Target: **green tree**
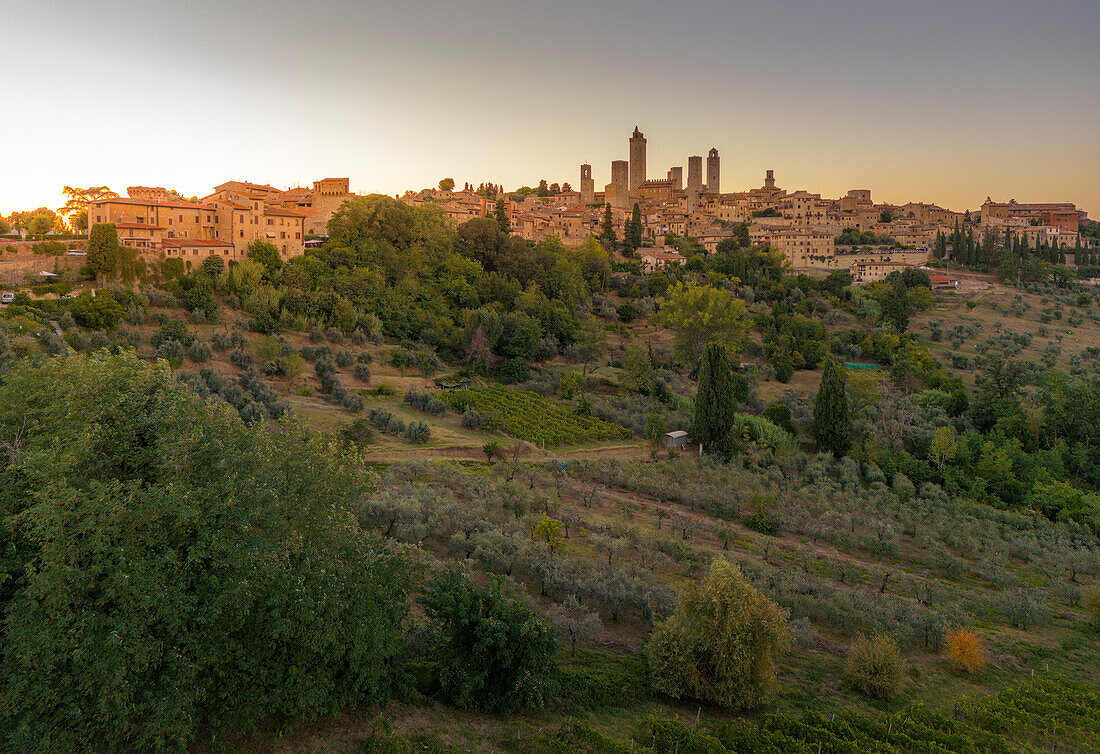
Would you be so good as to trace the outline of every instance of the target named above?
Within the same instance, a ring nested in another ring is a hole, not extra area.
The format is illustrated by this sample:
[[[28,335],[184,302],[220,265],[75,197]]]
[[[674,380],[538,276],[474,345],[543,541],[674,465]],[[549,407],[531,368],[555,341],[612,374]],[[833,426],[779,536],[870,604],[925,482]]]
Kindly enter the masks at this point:
[[[645,394],[649,394],[653,391],[655,375],[650,349],[640,344],[633,344],[627,347],[623,357],[623,369],[619,382],[622,387]]]
[[[823,373],[815,401],[811,430],[819,448],[831,450],[837,458],[844,455],[851,443],[851,422],[846,391],[844,368],[834,358],[829,357],[824,360]]]
[[[606,203],[604,209],[604,214],[602,222],[601,232],[598,240],[608,254],[614,253],[618,244],[612,217],[611,205]]]
[[[117,269],[119,254],[119,248],[116,225],[110,223],[94,224],[90,230],[87,248],[87,263],[90,270],[96,275],[113,273]]]
[[[224,272],[225,266],[225,262],[223,258],[216,254],[210,254],[203,260],[202,269],[205,273],[215,280]]]
[[[72,300],[70,310],[76,322],[85,327],[92,329],[114,330],[118,323],[125,314],[125,310],[116,300],[111,292],[107,290],[100,290],[94,297],[90,292],[84,291]]]
[[[445,178],[440,180],[438,186],[441,191],[448,192],[452,191],[455,185],[455,180],[452,178]]]
[[[505,714],[524,708],[541,706],[545,702],[549,683],[554,673],[557,644],[552,628],[520,599],[506,592],[503,580],[494,577],[484,586],[478,586],[465,574],[451,567],[435,577],[422,601],[433,638],[431,652],[438,665],[441,694],[459,709],[472,708]]]
[[[0,644],[0,749],[20,751],[99,751],[184,750],[201,726],[213,731],[276,717],[291,720],[333,714],[349,704],[382,699],[393,680],[393,659],[401,650],[408,610],[409,565],[362,531],[350,510],[371,481],[359,457],[339,455],[330,440],[288,426],[271,433],[261,422],[248,427],[228,404],[202,400],[166,368],[129,354],[99,353],[18,365],[0,385],[0,438],[18,438],[21,450],[0,467],[0,515],[8,523],[0,533],[0,606],[5,617]]]
[[[626,225],[624,236],[624,248],[632,255],[642,244],[642,236],[643,228],[641,218],[639,203],[634,203],[631,218]]]
[[[686,360],[694,360],[699,356],[705,344],[715,342],[732,351],[739,350],[749,326],[747,307],[744,302],[735,298],[728,291],[708,285],[701,286],[693,282],[680,282],[669,288],[665,297],[658,301],[660,308],[655,317],[659,323],[673,330],[676,334],[676,349],[679,356]]]
[[[674,614],[654,629],[645,648],[652,686],[658,691],[674,698],[692,697],[733,709],[755,708],[772,696],[777,688],[776,661],[789,645],[791,636],[780,608],[750,585],[739,569],[723,558],[715,558],[703,582],[689,582],[682,592]]]
[[[503,198],[501,198],[496,201],[494,213],[494,216],[502,232],[506,233],[510,233],[510,223]]]
[[[579,355],[582,362],[582,375],[587,374],[587,368],[591,362],[598,360],[607,350],[607,334],[602,322],[597,317],[589,317],[582,322],[577,337]]]
[[[251,242],[248,246],[247,258],[263,264],[269,276],[278,271],[283,265],[283,261],[277,247],[273,244],[260,238]]]
[[[336,246],[343,246],[362,251],[374,243],[386,244],[400,250],[408,248],[416,237],[416,220],[411,208],[405,203],[385,195],[371,195],[345,201],[334,213],[328,224],[329,240]]]
[[[571,656],[575,656],[576,645],[578,640],[591,640],[597,637],[602,630],[602,622],[598,613],[584,607],[574,595],[569,594],[563,602],[550,608],[549,616],[554,627],[569,640]]]
[[[552,553],[560,549],[562,545],[562,536],[564,529],[563,522],[545,515],[536,525],[533,532],[533,536],[535,540],[546,542]]]
[[[700,443],[706,451],[726,455],[730,450],[731,434],[736,406],[734,375],[723,346],[713,343],[707,345],[703,352],[698,365],[698,390],[696,395],[690,433],[694,441]]]
[[[881,296],[881,304],[883,317],[900,332],[905,333],[908,329],[912,307],[908,290],[899,277],[887,282]]]

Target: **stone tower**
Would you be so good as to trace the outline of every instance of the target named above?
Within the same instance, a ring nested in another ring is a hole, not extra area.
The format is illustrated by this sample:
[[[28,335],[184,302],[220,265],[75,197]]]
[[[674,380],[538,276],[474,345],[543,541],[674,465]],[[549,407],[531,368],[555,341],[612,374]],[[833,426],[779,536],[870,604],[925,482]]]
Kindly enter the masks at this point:
[[[646,179],[646,147],[647,141],[636,125],[636,127],[629,141],[629,188],[632,195],[638,188]]]
[[[707,192],[713,194],[720,193],[720,160],[717,148],[711,148],[708,153],[706,166],[707,174]]]
[[[605,188],[605,201],[616,208],[623,209],[629,207],[629,184],[630,166],[627,160],[616,160],[611,163],[611,182]]]
[[[592,169],[590,164],[581,164],[580,187],[580,200],[582,204],[589,205],[594,203],[594,182],[592,176]]]
[[[702,192],[702,156],[689,156],[688,161],[687,189],[688,193],[696,196]]]
[[[672,183],[672,190],[678,192],[683,190],[683,168],[678,166],[677,167],[673,167],[668,170],[667,177]]]
[[[766,172],[766,176],[764,184],[764,187],[770,189],[774,189],[775,185],[774,170],[768,169]]]

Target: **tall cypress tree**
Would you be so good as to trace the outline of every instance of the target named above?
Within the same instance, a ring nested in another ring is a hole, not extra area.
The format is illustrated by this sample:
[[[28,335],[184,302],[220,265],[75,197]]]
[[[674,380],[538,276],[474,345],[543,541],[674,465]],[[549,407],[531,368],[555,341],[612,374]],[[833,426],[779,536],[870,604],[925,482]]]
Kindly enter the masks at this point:
[[[118,264],[119,246],[116,226],[112,223],[98,223],[91,226],[88,240],[86,261],[91,271],[97,274],[114,272]]]
[[[608,253],[613,253],[617,245],[617,238],[612,219],[611,205],[606,202],[601,233],[598,240]]]
[[[496,201],[494,214],[497,222],[501,229],[505,233],[510,233],[510,224],[505,207],[504,200],[501,198]]]
[[[819,448],[830,450],[837,457],[843,456],[851,443],[851,419],[846,395],[845,374],[843,368],[832,356],[825,358],[823,373],[816,398],[812,422],[812,432]]]
[[[697,375],[698,385],[691,427],[691,434],[694,441],[700,443],[707,451],[728,457],[731,450],[731,434],[736,406],[734,375],[723,345],[711,343],[705,346],[699,362]]]
[[[642,225],[641,221],[640,208],[638,203],[634,203],[632,213],[631,219],[627,222],[624,234],[624,247],[629,254],[633,254],[641,245],[642,241]]]

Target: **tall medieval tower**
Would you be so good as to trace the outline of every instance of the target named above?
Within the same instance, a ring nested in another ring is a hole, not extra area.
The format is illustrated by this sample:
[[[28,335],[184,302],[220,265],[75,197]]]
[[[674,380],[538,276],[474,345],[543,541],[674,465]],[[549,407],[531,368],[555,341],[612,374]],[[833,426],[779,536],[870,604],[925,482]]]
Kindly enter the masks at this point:
[[[708,153],[706,165],[707,177],[707,184],[706,189],[708,193],[715,194],[720,193],[720,160],[717,148],[711,148]]]
[[[586,163],[581,165],[580,186],[580,202],[585,205],[590,205],[594,203],[594,182],[592,176],[592,169],[591,165]]]
[[[629,141],[629,188],[631,194],[635,194],[638,188],[646,179],[646,147],[647,141],[636,125],[636,127]]]

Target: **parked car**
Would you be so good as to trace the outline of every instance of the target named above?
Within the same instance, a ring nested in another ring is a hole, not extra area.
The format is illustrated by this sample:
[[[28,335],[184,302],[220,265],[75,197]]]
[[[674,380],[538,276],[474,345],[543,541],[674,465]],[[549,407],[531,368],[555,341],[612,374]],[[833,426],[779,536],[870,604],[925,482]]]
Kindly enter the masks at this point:
[[[8,291],[0,294],[0,304],[7,305],[13,303],[16,295],[12,292]]]

